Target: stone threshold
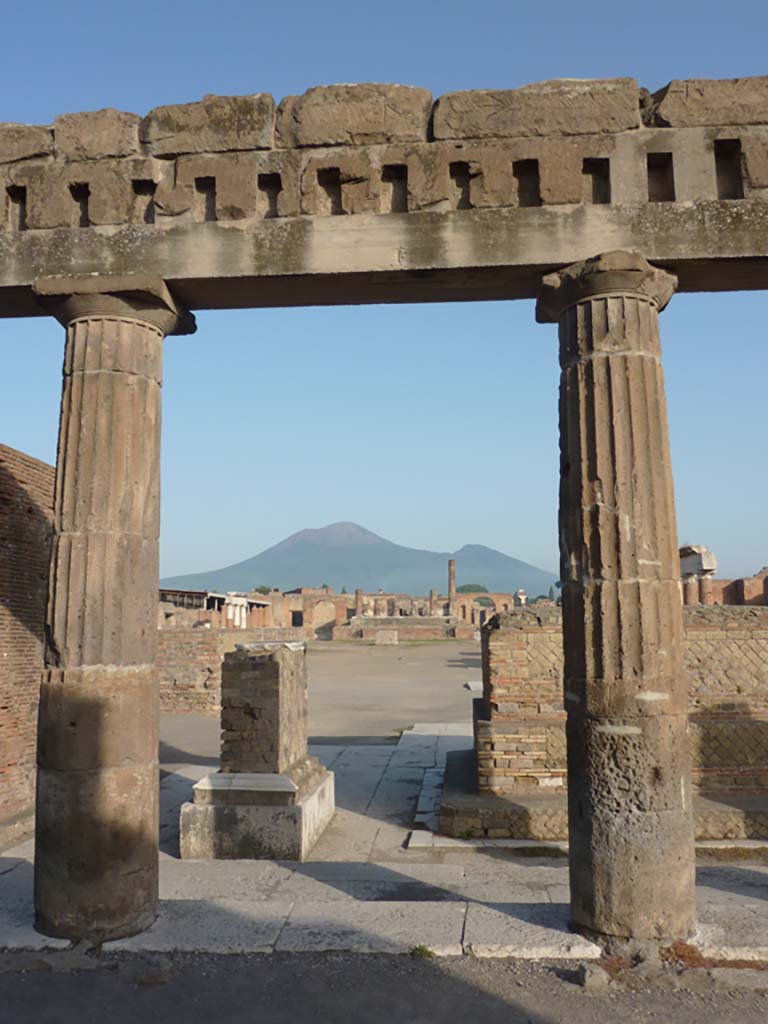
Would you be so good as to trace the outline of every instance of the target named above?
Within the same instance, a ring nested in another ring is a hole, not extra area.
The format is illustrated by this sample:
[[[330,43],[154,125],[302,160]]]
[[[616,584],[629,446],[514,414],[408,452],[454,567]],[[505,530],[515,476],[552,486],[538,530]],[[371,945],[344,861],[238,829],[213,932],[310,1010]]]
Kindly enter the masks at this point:
[[[530,839],[496,838],[460,838],[441,835],[425,830],[413,830],[408,835],[406,849],[422,851],[429,850],[447,850],[468,851],[473,849],[503,849],[525,856],[567,856],[569,847],[568,842]],[[731,853],[738,856],[754,855],[761,859],[768,854],[768,839],[763,840],[733,839],[735,840],[702,840],[695,843],[696,854],[717,856]]]
[[[334,903],[307,901],[251,900],[218,898],[161,900],[157,921],[140,935],[103,944],[104,953],[189,952],[221,954],[319,953],[324,952],[403,955],[466,956],[544,961],[592,961],[602,957],[601,947],[568,928],[568,904],[533,904],[462,901],[352,901]],[[756,933],[742,936],[736,946],[726,917],[719,915],[717,920],[702,923],[690,941],[704,956],[758,962],[768,960],[768,943]],[[0,950],[59,950],[70,948],[70,943],[41,936],[30,927],[13,929],[0,927]]]

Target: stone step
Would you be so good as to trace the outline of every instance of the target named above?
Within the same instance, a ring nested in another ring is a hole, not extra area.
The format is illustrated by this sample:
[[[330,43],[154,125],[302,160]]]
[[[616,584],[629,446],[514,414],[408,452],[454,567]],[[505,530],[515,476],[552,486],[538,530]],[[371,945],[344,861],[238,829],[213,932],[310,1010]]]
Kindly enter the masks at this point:
[[[448,753],[440,813],[440,833],[454,838],[499,839],[530,839],[558,843],[568,839],[567,797],[565,792],[534,793],[526,792],[503,795],[477,792],[475,784],[473,751],[456,750]],[[698,842],[722,840],[768,840],[768,792],[761,794],[695,794],[693,800],[695,834]]]

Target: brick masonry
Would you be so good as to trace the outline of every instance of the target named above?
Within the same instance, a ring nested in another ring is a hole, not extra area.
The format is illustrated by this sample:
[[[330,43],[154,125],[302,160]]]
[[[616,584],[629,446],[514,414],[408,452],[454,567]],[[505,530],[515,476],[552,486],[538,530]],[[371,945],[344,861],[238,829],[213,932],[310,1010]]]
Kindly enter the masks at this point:
[[[215,713],[219,710],[221,693],[221,666],[226,653],[234,650],[237,644],[265,641],[297,641],[303,639],[303,629],[268,627],[245,630],[198,628],[177,628],[158,631],[158,669],[160,684],[160,707],[162,712],[174,712]]]
[[[34,808],[36,721],[42,662],[47,593],[54,483],[54,468],[5,445],[0,445],[0,830],[10,832],[23,828]]]
[[[303,643],[294,645],[264,645],[252,644],[228,653],[224,659],[222,670],[221,723],[222,734],[221,771],[229,772],[285,773],[307,757],[307,694],[306,648]]]
[[[562,622],[560,608],[528,608],[495,617],[482,631],[483,698],[475,701],[474,726],[480,791],[496,793],[561,789],[566,777],[565,716],[562,692]],[[684,609],[686,667],[689,678],[689,702],[694,783],[703,791],[737,790],[742,793],[768,790],[768,609],[757,607],[698,606]]]

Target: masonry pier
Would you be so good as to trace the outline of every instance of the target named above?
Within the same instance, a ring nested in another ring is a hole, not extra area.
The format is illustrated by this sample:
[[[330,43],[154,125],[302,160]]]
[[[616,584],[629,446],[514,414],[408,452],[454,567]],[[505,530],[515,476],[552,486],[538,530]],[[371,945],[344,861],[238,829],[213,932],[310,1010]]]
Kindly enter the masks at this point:
[[[194,785],[194,802],[183,804],[180,820],[180,843],[182,859],[262,859],[305,860],[335,813],[334,777],[315,757],[308,755],[306,647],[305,643],[244,643],[225,656],[222,668],[221,728],[222,732],[221,770],[205,777]]]
[[[46,934],[74,939],[104,940],[143,931],[154,918],[157,895],[158,849],[158,703],[156,670],[161,366],[164,335],[190,329],[192,321],[180,313],[162,281],[138,276],[125,278],[49,279],[36,282],[39,300],[67,329],[54,505],[54,521],[45,658],[39,707],[35,879],[36,928]]]
[[[571,908],[574,925],[600,935],[639,939],[683,939],[692,933],[695,920],[693,830],[682,621],[673,486],[657,317],[674,293],[676,278],[632,253],[613,252],[578,263],[545,277],[536,312],[539,322],[559,322],[561,376],[560,405],[561,468],[559,513],[567,723]]]

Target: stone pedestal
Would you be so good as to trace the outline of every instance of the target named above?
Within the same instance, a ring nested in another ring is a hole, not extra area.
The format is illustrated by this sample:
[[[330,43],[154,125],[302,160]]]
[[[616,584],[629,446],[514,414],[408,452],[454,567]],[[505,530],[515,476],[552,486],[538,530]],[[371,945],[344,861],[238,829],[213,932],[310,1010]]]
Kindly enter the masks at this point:
[[[158,819],[158,698],[156,673],[161,367],[164,334],[190,328],[161,281],[142,277],[49,279],[36,283],[38,298],[67,328],[56,481],[46,649],[39,710],[35,862],[35,926],[47,935],[99,941],[140,932],[154,920],[157,893]]]
[[[571,903],[572,921],[579,928],[611,937],[678,940],[690,936],[695,922],[693,829],[678,552],[666,410],[657,317],[675,291],[676,279],[631,253],[608,253],[546,277],[536,312],[540,322],[559,321],[561,376],[560,408],[561,468],[559,524],[562,580],[567,727]]]
[[[272,859],[305,860],[335,812],[333,775],[307,753],[307,704],[306,645],[302,643],[243,644],[226,656],[222,668],[222,697],[221,704],[222,754],[221,771],[208,776],[195,785],[193,802],[182,806],[180,824],[181,857],[187,859]]]

